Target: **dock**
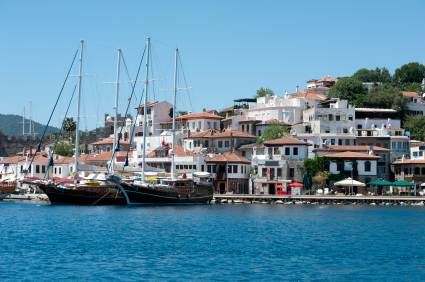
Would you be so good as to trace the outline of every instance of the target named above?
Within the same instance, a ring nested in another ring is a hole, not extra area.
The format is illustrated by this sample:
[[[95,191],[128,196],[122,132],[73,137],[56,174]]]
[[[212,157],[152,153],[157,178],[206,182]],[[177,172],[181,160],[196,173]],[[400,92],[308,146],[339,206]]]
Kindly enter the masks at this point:
[[[214,194],[215,203],[265,203],[274,204],[278,203],[289,204],[354,204],[385,205],[425,205],[425,196],[345,196],[323,195],[325,196],[317,195],[266,195],[244,194]]]

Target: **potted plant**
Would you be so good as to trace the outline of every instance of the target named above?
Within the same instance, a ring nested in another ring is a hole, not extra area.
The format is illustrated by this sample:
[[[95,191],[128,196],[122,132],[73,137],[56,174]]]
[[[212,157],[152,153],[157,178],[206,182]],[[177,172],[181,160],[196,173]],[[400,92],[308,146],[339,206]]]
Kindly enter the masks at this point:
[[[387,196],[387,192],[384,188],[382,191],[382,195],[385,196]]]

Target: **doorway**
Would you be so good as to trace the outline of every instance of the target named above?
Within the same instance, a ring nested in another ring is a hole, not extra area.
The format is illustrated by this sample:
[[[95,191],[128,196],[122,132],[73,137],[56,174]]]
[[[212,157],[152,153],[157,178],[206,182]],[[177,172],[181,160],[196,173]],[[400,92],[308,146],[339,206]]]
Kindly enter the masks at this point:
[[[275,184],[269,183],[269,194],[273,194],[272,195],[276,194],[275,189]]]
[[[226,190],[226,184],[224,182],[220,182],[219,184],[220,194],[225,194]]]

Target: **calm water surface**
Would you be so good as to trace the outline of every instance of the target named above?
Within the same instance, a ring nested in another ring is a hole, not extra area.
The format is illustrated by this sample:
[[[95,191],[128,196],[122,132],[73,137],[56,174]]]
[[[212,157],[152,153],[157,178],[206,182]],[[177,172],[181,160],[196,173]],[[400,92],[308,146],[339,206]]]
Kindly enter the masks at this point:
[[[421,207],[307,205],[225,205],[146,207],[97,207],[57,206],[36,202],[0,202],[0,280],[124,280],[190,280],[205,281],[209,280],[228,281],[240,280],[321,281],[357,281],[361,280],[410,281],[425,281],[425,208]]]

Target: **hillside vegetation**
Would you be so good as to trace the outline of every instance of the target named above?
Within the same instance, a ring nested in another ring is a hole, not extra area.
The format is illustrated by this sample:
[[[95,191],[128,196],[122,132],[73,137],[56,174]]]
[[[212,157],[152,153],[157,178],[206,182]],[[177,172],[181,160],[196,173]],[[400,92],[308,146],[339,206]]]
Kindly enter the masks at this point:
[[[22,135],[22,116],[16,115],[6,115],[0,114],[0,130],[6,135],[15,135],[17,136]],[[36,122],[33,122],[35,131],[40,137],[43,132],[46,126]],[[50,125],[47,129],[46,134],[59,132],[59,128],[54,127]],[[29,119],[26,119],[25,128],[25,133],[29,133]]]

